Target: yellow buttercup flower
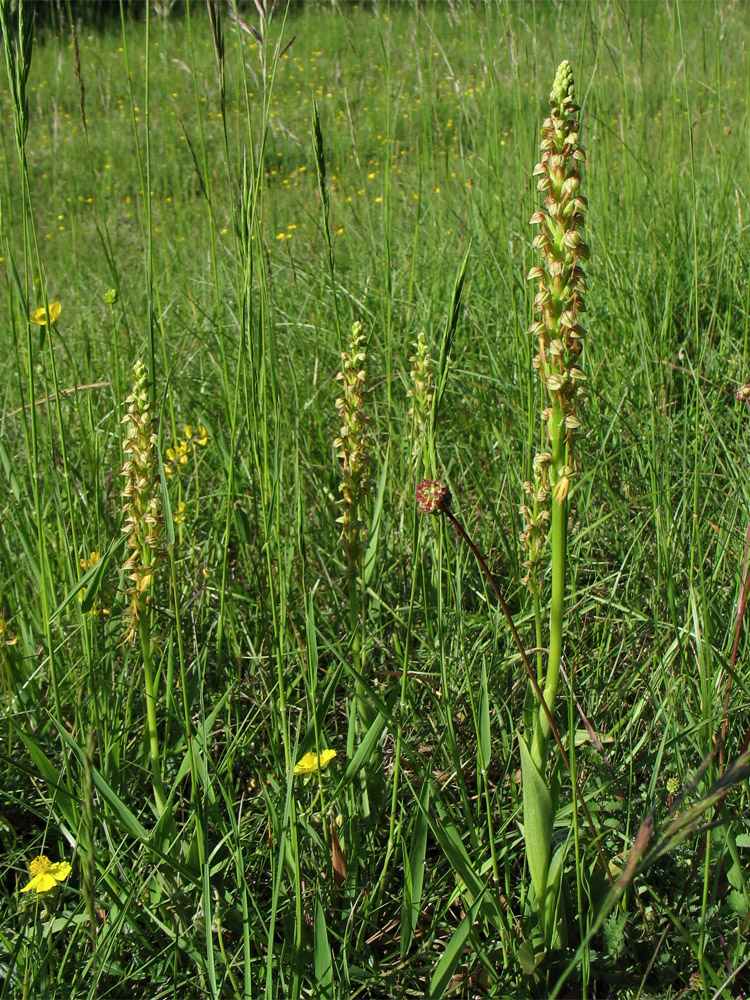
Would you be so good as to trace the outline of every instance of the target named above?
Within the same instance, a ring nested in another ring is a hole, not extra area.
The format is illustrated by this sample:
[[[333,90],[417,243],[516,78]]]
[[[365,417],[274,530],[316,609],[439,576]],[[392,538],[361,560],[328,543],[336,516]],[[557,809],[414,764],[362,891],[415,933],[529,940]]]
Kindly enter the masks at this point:
[[[42,326],[46,325],[53,326],[56,324],[61,312],[61,304],[59,301],[49,302],[49,318],[44,307],[40,307],[34,310],[28,319],[31,323]]]
[[[40,895],[56,888],[58,884],[67,878],[71,870],[71,865],[66,861],[53,863],[45,855],[40,855],[30,862],[29,868],[32,878],[25,886],[21,888],[19,892],[26,892],[33,889]]]
[[[326,749],[321,752],[319,756],[313,751],[306,753],[297,763],[294,768],[293,774],[313,774],[324,769],[337,754],[336,750]]]

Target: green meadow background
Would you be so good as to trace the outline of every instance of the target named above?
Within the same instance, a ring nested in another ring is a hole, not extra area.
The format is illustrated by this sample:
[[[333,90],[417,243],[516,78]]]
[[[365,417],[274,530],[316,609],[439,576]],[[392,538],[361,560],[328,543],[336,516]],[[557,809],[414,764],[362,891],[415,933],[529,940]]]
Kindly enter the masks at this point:
[[[237,27],[228,4],[213,8],[224,55],[203,4],[116,9],[94,29],[76,3],[39,13],[29,79],[25,174],[18,163],[11,91],[2,70],[0,446],[0,765],[0,998],[11,997],[737,997],[750,981],[747,782],[737,780],[714,812],[716,781],[748,740],[747,642],[738,612],[750,499],[747,439],[750,415],[734,395],[749,376],[750,19],[745,3],[456,3],[278,4],[266,24],[251,4],[239,13],[264,41]],[[529,649],[534,641],[531,601],[524,587],[518,506],[540,436],[540,391],[532,369],[531,215],[539,205],[532,172],[555,67],[569,58],[580,95],[589,259],[585,361],[591,392],[571,513],[562,695],[556,714],[615,879],[646,816],[652,820],[651,854],[615,902],[563,774],[554,845],[564,844],[569,942],[534,966],[517,740],[526,683],[520,659],[472,556],[447,526],[416,514],[414,487],[430,471],[447,477],[456,513],[488,559]],[[157,823],[144,731],[145,702],[139,645],[125,643],[122,420],[136,360],[152,371],[164,522],[152,613],[161,760],[169,807]],[[341,351],[356,320],[366,335],[370,466],[365,592],[354,631],[340,538],[338,437]],[[447,379],[433,434],[436,468],[423,464],[412,408],[412,360],[420,331]],[[56,893],[18,895],[39,853],[73,866]],[[330,201],[327,229],[310,126],[317,103]],[[338,754],[320,775],[292,777],[293,762],[317,746]],[[26,319],[46,299],[63,307],[50,336]],[[188,441],[184,465],[169,457]]]

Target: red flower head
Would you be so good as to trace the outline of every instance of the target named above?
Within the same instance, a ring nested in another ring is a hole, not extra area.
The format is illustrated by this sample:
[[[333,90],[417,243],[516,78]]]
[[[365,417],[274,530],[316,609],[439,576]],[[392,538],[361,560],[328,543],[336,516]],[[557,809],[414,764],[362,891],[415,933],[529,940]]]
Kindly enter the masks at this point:
[[[445,484],[438,480],[424,479],[418,485],[416,491],[416,499],[420,512],[427,514],[444,513],[449,510],[452,497],[449,490]]]

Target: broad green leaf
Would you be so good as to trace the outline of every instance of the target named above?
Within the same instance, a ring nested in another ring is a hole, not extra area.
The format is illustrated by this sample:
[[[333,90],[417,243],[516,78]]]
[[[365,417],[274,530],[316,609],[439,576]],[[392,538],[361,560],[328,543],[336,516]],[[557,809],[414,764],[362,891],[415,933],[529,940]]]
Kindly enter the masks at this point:
[[[545,901],[545,926],[549,929],[550,943],[555,947],[559,948],[567,946],[567,924],[563,897],[561,891],[561,886],[563,867],[568,848],[568,840],[557,849],[551,860],[547,877],[547,887]]]
[[[350,782],[362,768],[366,765],[374,751],[386,722],[386,717],[380,712],[369,728],[348,766],[342,782],[344,784]]]
[[[521,757],[524,833],[527,860],[541,918],[546,911],[547,881],[549,867],[554,814],[550,792],[538,768],[533,760],[523,737],[519,735],[518,741]]]
[[[316,898],[314,922],[314,958],[315,980],[315,995],[322,1000],[330,1000],[333,996],[333,974],[332,955],[328,936],[325,916],[320,899]]]
[[[516,955],[525,975],[530,976],[533,974],[545,955],[544,951],[537,956],[534,951],[532,943],[528,940],[524,940],[521,944]]]

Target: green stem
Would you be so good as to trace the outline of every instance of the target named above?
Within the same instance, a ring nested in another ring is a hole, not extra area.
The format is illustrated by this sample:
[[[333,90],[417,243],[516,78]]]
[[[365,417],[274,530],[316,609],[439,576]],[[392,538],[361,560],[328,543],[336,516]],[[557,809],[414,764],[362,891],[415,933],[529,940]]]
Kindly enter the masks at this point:
[[[533,606],[536,642],[536,660],[537,670],[536,677],[539,685],[543,684],[544,672],[542,622],[542,613],[538,582],[535,569],[532,573],[531,587],[533,598]],[[537,705],[533,687],[529,684],[526,691],[522,715],[524,732],[528,745],[531,745],[535,724]]]
[[[564,601],[566,576],[567,520],[567,501],[564,497],[558,501],[553,495],[550,527],[551,541],[551,584],[549,649],[546,675],[544,685],[544,700],[548,711],[539,711],[532,748],[532,755],[540,770],[546,759],[550,733],[550,714],[553,708],[558,686],[562,654]],[[556,402],[549,420],[549,426],[553,469],[556,479],[566,462],[566,442],[563,410]]]
[[[154,681],[153,654],[150,627],[145,599],[141,598],[138,614],[138,626],[143,662],[147,720],[146,731],[154,795],[159,819],[164,814],[166,807],[166,798],[161,771]]]
[[[569,775],[583,811],[601,862],[610,886],[614,887],[614,879],[600,843],[600,837],[577,779],[573,772],[559,732],[554,722],[551,711],[526,652],[517,630],[510,611],[495,580],[479,550],[450,510],[445,510],[445,514],[459,535],[469,546],[486,578],[494,591],[512,634],[535,694],[540,703],[541,711],[556,742],[563,765]]]

